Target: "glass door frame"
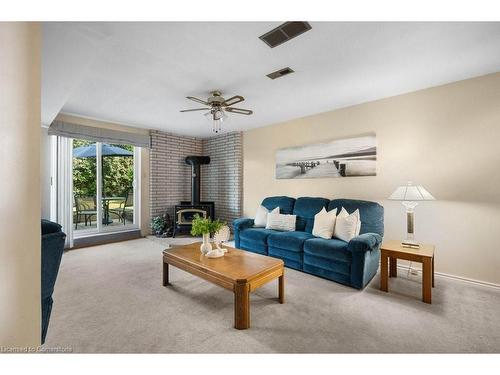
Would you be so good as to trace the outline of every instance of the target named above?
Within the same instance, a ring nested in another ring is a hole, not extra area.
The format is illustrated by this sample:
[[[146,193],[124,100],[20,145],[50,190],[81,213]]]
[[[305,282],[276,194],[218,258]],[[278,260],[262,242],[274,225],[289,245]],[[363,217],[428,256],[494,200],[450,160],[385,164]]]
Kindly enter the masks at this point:
[[[98,224],[101,229],[95,234],[104,234],[120,232],[124,232],[132,230],[139,230],[141,226],[140,217],[141,219],[140,210],[140,202],[141,192],[140,188],[141,184],[141,148],[134,146],[133,151],[134,153],[133,158],[134,164],[133,162],[134,177],[132,181],[133,195],[133,199],[134,203],[133,208],[133,223],[122,226],[120,230],[117,226],[109,227],[101,224],[104,217],[104,213],[102,208],[102,204],[100,205],[101,209],[101,216]],[[97,164],[98,172],[98,180],[100,180],[100,185],[102,188],[102,158],[100,158]],[[98,198],[102,200],[102,189],[97,189],[100,195],[96,199]],[[99,145],[98,149],[102,157],[102,149]]]
[[[141,148],[134,146],[133,167],[134,175],[132,183],[133,191],[133,223],[131,224],[120,226],[106,227],[103,223],[103,199],[102,152],[102,142],[96,142],[96,203],[97,219],[96,229],[87,231],[83,233],[78,233],[72,224],[71,228],[74,238],[81,238],[93,236],[97,236],[134,230],[139,230],[141,225],[140,220],[140,199],[141,193],[140,189],[141,183]],[[72,190],[72,194],[74,197],[73,186],[73,181],[71,181]],[[73,212],[71,212],[71,219],[73,216]],[[71,179],[73,179],[73,175],[71,175]]]

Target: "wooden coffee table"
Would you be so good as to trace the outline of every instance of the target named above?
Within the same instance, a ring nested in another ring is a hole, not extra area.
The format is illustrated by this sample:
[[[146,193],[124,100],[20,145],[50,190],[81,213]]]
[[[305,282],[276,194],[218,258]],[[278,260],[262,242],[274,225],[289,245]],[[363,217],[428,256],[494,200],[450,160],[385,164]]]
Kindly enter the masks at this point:
[[[239,329],[246,329],[250,327],[249,297],[250,292],[275,279],[279,278],[279,302],[284,304],[284,264],[282,260],[237,249],[225,247],[228,251],[223,258],[208,258],[200,253],[200,242],[192,244],[179,246],[163,251],[163,286],[169,286],[169,264],[234,292],[234,328]]]

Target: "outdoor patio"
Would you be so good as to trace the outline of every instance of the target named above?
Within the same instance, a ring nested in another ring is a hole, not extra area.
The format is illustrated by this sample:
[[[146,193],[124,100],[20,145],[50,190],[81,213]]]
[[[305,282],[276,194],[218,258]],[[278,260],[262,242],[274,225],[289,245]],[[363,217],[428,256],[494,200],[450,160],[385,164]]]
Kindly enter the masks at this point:
[[[132,204],[133,200],[126,197],[114,197],[110,198],[103,198],[103,217],[102,230],[116,230],[122,227],[133,224],[133,213],[134,208]],[[73,221],[75,233],[82,234],[86,232],[95,232],[97,229],[97,214],[95,208],[95,197],[90,197],[86,200],[91,202],[91,205],[83,208],[80,201],[78,205],[75,202],[73,209]],[[78,203],[78,198],[74,200]],[[132,191],[129,195],[132,196]]]

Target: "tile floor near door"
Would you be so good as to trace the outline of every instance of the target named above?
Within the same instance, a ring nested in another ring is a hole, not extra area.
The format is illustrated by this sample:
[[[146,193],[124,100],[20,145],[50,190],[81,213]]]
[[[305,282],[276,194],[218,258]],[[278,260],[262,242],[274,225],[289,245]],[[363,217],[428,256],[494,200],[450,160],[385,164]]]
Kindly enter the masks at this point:
[[[364,291],[359,291],[339,284],[286,268],[286,304],[280,305],[277,301],[277,282],[271,282],[251,295],[251,329],[241,331],[233,329],[233,293],[172,267],[170,275],[172,286],[166,288],[161,286],[162,257],[161,253],[169,239],[151,239],[147,238],[71,251],[64,254],[54,296],[54,305],[45,347],[61,346],[73,348],[74,352],[99,353],[130,352],[157,353],[285,353],[450,352],[500,352],[500,290],[437,277],[431,305],[421,303],[421,284],[403,277],[391,280],[390,293],[380,292],[378,274]],[[190,242],[192,238],[177,238],[176,243]]]

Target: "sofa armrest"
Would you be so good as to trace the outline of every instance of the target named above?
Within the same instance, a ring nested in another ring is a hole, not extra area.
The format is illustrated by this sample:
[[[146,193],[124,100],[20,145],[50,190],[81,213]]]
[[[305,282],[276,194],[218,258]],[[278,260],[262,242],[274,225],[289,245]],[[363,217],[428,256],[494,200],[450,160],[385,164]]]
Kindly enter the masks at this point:
[[[241,230],[248,228],[253,227],[254,223],[254,219],[246,218],[238,218],[240,219],[235,219],[233,222],[233,227],[235,232]]]
[[[253,227],[254,223],[254,219],[246,218],[238,218],[240,219],[236,219],[233,221],[233,225],[234,239],[236,248],[240,248],[240,231],[244,230],[245,229]]]
[[[352,252],[351,275],[351,286],[360,289],[364,288],[370,281],[377,272],[379,265],[380,252],[379,249],[383,238],[378,233],[365,233],[352,239],[348,244],[348,249]]]
[[[382,243],[382,238],[379,234],[375,233],[364,233],[350,240],[348,244],[349,249],[353,252],[362,252],[371,251],[377,248]]]

